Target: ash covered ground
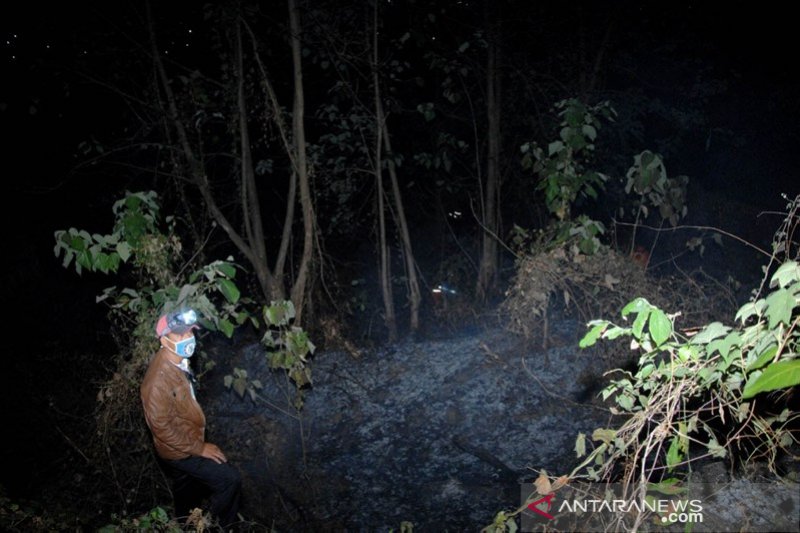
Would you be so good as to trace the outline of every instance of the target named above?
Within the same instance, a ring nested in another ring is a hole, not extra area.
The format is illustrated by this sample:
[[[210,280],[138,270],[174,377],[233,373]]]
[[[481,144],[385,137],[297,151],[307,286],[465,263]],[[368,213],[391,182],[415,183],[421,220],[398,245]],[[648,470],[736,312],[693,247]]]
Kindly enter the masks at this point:
[[[570,473],[575,461],[574,443],[578,432],[589,433],[608,424],[608,412],[591,403],[597,385],[592,368],[596,360],[592,351],[581,351],[576,345],[583,328],[578,322],[564,321],[551,334],[555,344],[545,351],[501,329],[491,328],[454,339],[404,343],[364,353],[357,359],[345,352],[318,353],[314,360],[314,385],[299,416],[289,405],[294,393],[283,375],[267,371],[263,351],[258,345],[244,346],[213,372],[218,378],[227,367],[246,368],[250,376],[271,376],[258,401],[243,400],[211,383],[207,405],[210,439],[223,443],[233,461],[245,472],[248,508],[267,514],[282,512],[295,517],[297,527],[387,531],[409,520],[418,530],[472,531],[490,523],[498,510],[518,507],[520,482],[531,482],[542,468],[557,475]]]
[[[578,340],[586,329],[577,321],[561,320],[552,327],[549,348],[530,343],[495,326],[455,338],[402,343],[353,355],[335,350],[314,356],[314,387],[305,394],[305,404],[299,413],[291,406],[296,392],[283,373],[268,371],[263,350],[257,343],[210,347],[209,354],[219,365],[206,376],[203,394],[209,421],[209,439],[222,445],[231,461],[242,470],[245,482],[244,510],[248,519],[275,526],[280,531],[399,531],[402,521],[412,522],[415,531],[477,531],[491,523],[496,512],[520,506],[520,484],[532,482],[542,468],[552,475],[569,474],[577,463],[574,448],[576,435],[615,423],[596,397],[605,380],[601,374],[610,366],[599,351],[578,349]],[[738,531],[743,523],[752,531],[769,531],[774,523],[770,517],[782,516],[783,530],[796,531],[800,522],[800,497],[796,483],[787,489],[776,489],[775,478],[765,471],[733,478],[721,462],[703,464],[691,480],[715,484],[717,505],[707,511],[707,523],[694,525],[696,531]],[[250,376],[268,377],[259,400],[242,399],[224,388],[221,377],[235,367],[247,370]],[[798,462],[786,463],[797,479]]]

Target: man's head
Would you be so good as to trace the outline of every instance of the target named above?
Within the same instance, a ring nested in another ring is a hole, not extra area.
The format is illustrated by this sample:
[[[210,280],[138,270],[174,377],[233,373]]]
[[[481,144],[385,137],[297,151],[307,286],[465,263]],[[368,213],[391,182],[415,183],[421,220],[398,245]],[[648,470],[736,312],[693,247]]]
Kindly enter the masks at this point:
[[[162,315],[157,322],[156,327],[156,334],[160,339],[161,345],[177,355],[184,358],[188,358],[193,355],[195,347],[195,341],[192,330],[198,328],[197,321],[197,315],[195,311],[191,309],[181,309],[176,311]]]

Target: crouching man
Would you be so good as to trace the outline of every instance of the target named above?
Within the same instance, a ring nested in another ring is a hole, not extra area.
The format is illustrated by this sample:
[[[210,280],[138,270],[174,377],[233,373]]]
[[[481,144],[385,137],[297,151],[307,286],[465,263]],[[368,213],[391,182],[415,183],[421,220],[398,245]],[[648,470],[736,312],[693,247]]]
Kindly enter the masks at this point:
[[[194,311],[184,309],[161,316],[156,325],[156,332],[161,345],[152,360],[141,385],[140,392],[146,420],[151,431],[156,452],[173,483],[176,516],[181,517],[187,516],[192,508],[200,506],[204,494],[197,489],[204,489],[209,496],[210,510],[224,528],[236,522],[240,498],[241,478],[237,469],[228,464],[226,456],[218,446],[205,441],[205,415],[195,396],[194,377],[188,362],[195,349],[195,338],[193,332],[197,327],[197,316]]]

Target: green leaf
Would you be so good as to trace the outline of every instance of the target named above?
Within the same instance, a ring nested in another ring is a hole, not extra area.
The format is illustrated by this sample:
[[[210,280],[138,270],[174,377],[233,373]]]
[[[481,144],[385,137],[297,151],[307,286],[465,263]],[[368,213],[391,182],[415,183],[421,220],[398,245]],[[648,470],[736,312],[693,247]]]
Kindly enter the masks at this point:
[[[116,244],[116,251],[119,256],[123,262],[127,262],[131,254],[132,248],[127,242],[123,241]]]
[[[757,377],[748,381],[744,389],[742,396],[743,399],[749,399],[759,393],[787,388],[795,385],[800,384],[800,359],[778,361],[770,365]]]
[[[727,450],[717,442],[717,440],[713,437],[711,437],[707,446],[708,449],[712,456],[718,458],[725,458],[727,454]]]
[[[691,360],[692,361],[696,361],[699,357],[699,351],[698,347],[689,345],[683,345],[678,348],[678,356],[681,361],[684,362]]]
[[[692,344],[706,344],[713,340],[726,334],[730,331],[730,327],[725,326],[719,322],[713,322],[708,325],[699,333],[690,339]]]
[[[645,324],[647,323],[647,321],[651,314],[651,310],[644,310],[638,313],[636,318],[632,326],[632,330],[633,334],[636,339],[641,339]]]
[[[680,451],[680,439],[676,436],[671,439],[671,443],[668,450],[667,455],[667,465],[669,470],[673,469],[675,465],[679,464],[682,460],[683,456]]]
[[[230,321],[226,319],[222,319],[219,323],[219,329],[226,337],[231,338],[233,334],[235,327]]]
[[[760,314],[758,309],[756,303],[750,302],[741,307],[738,311],[735,316],[735,320],[741,320],[742,324],[747,321],[748,318],[754,315],[758,315]]]
[[[197,285],[190,284],[186,284],[181,287],[180,292],[176,300],[179,303],[185,303],[189,296],[195,294],[198,287]]]
[[[579,348],[585,348],[594,345],[598,339],[608,326],[608,323],[604,322],[594,326],[579,342]]]
[[[742,343],[742,339],[738,332],[730,332],[725,338],[718,338],[708,344],[707,348],[707,352],[710,356],[717,350],[727,363],[730,359],[731,348],[736,347],[740,347]]]
[[[246,379],[240,378],[233,381],[233,387],[236,392],[240,397],[244,397],[246,390]]]
[[[616,397],[616,401],[619,406],[628,411],[632,410],[634,403],[634,399],[626,394],[622,394]]]
[[[652,374],[655,369],[655,367],[652,363],[648,363],[640,369],[636,376],[638,380],[639,379],[644,380],[648,378]]]
[[[586,453],[586,449],[585,434],[580,431],[577,438],[576,437],[575,450],[577,458],[583,457]]]
[[[220,290],[228,301],[233,304],[237,303],[240,297],[240,291],[232,281],[228,279],[220,279],[218,281]]]
[[[667,455],[667,464],[669,469],[670,469],[682,461],[689,450],[689,443],[687,435],[687,427],[685,422],[680,422],[677,428],[678,432],[672,439]]]
[[[623,335],[629,335],[631,331],[627,328],[623,328],[615,326],[605,331],[602,335],[602,338],[606,339],[613,340]]]
[[[609,445],[615,439],[616,435],[616,430],[610,429],[599,428],[594,430],[592,434],[592,441],[601,441]]]
[[[773,345],[768,348],[754,361],[746,368],[747,372],[759,369],[772,360],[777,352],[779,346]]]
[[[774,287],[777,285],[784,288],[794,282],[800,281],[800,264],[795,261],[787,261],[780,266],[771,278],[770,287]]]
[[[562,141],[554,141],[548,145],[548,156],[552,156],[554,154],[563,150],[564,149],[564,145]]]
[[[779,289],[768,296],[766,300],[767,307],[766,314],[769,319],[769,329],[773,329],[780,323],[789,324],[791,320],[792,311],[797,304],[794,296],[788,289]]]
[[[216,266],[227,278],[234,278],[236,274],[236,270],[234,266],[228,263],[223,262]]]
[[[635,299],[627,304],[621,311],[623,318],[632,312],[642,313],[641,312],[652,307],[650,303],[645,299],[640,297]]]
[[[650,314],[648,323],[651,336],[656,345],[659,346],[665,342],[669,338],[672,333],[672,323],[665,313],[659,309],[653,309]]]

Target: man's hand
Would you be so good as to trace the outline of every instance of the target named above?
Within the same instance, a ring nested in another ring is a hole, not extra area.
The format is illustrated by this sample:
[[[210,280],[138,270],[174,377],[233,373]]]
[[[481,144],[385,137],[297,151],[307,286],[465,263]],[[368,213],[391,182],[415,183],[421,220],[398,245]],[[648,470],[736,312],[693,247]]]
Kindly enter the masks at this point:
[[[214,444],[210,443],[204,443],[202,452],[201,456],[212,460],[219,464],[227,462],[227,458],[226,457],[219,447]]]

